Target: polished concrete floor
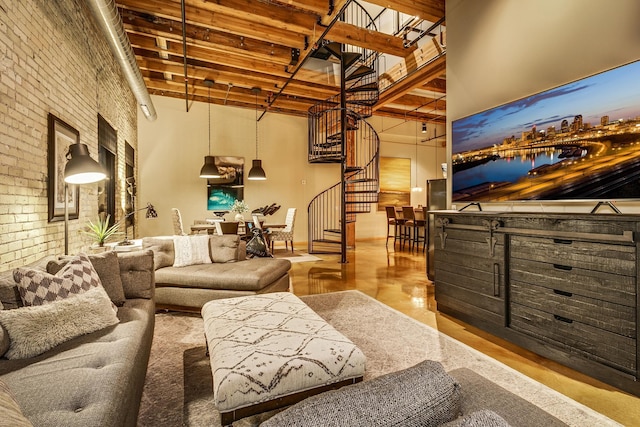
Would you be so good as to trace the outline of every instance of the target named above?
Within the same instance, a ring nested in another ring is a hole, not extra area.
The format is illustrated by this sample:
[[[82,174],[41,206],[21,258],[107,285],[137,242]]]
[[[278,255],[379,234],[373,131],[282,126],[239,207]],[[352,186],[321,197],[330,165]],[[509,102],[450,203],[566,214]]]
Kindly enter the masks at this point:
[[[347,263],[341,264],[338,255],[317,255],[323,261],[296,263],[292,265],[292,279],[294,294],[301,295],[324,293],[345,290],[358,290],[462,342],[579,402],[627,426],[640,426],[640,399],[507,342],[450,317],[437,312],[434,297],[434,285],[427,279],[424,253],[412,253],[407,250],[396,252],[391,246],[386,250],[384,240],[358,241],[356,249],[349,251]],[[282,254],[285,250],[276,248],[276,254]]]

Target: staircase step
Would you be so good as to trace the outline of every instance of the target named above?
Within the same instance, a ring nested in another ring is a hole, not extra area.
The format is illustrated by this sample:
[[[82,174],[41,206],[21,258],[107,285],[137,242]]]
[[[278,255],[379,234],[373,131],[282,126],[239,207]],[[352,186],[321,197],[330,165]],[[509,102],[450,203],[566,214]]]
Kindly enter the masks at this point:
[[[355,99],[351,100],[347,99],[346,102],[347,104],[360,105],[371,106],[375,105],[378,101],[377,97],[369,99]]]
[[[336,42],[331,42],[325,45],[324,44],[324,49],[337,58],[340,58],[342,53],[341,50],[341,44]]]
[[[348,81],[360,78],[375,73],[375,69],[362,65],[361,65],[345,78],[346,81]]]
[[[341,143],[340,139],[337,140],[333,140],[318,144],[314,144],[315,149],[316,148],[325,149],[332,148],[336,146],[339,146]]]
[[[341,163],[341,154],[328,154],[326,155],[316,154],[318,157],[312,159],[308,159],[309,163]]]
[[[316,239],[312,240],[314,243],[333,244],[341,244],[341,241],[337,240],[327,239]]]
[[[341,234],[341,230],[339,229],[324,229],[324,232],[330,233],[334,233]]]
[[[379,191],[375,190],[346,190],[345,193],[348,194],[371,194],[376,193]],[[355,201],[351,202],[347,201],[347,203],[356,203],[360,201]]]
[[[346,166],[345,171],[345,173],[350,173],[362,171],[365,168],[358,166]]]
[[[378,83],[376,82],[372,82],[374,83],[369,83],[364,85],[358,86],[354,86],[347,89],[346,90],[347,93],[367,92],[370,91],[378,91]]]
[[[361,54],[353,52],[344,52],[343,55],[342,60],[344,69],[346,70],[358,60],[361,58]]]
[[[331,52],[330,52],[323,46],[322,46],[317,49],[311,53],[311,56],[319,59],[326,60],[331,56]]]
[[[358,178],[354,179],[349,179],[345,181],[350,184],[361,183],[375,182],[378,181],[377,179],[373,178]]]

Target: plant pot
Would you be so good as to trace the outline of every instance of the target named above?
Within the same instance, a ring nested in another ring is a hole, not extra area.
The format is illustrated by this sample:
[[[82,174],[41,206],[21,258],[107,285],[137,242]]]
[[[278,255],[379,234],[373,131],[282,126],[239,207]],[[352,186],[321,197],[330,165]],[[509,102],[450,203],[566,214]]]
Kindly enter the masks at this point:
[[[241,213],[237,213],[235,216],[235,221],[242,222],[244,222],[244,215]]]

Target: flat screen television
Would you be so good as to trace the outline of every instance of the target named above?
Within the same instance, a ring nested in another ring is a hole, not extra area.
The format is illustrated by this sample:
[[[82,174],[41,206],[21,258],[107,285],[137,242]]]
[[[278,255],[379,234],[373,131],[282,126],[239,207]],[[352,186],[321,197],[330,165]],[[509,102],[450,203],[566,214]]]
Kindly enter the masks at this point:
[[[587,200],[614,201],[622,199],[640,199],[640,60],[490,109],[452,122],[452,201],[494,202],[524,200]]]

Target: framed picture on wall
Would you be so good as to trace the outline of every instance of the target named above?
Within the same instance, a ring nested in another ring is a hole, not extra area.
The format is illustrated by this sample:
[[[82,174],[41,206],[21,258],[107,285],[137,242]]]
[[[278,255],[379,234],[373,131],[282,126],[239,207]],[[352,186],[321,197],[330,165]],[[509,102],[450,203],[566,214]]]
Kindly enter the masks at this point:
[[[229,211],[235,200],[244,200],[244,157],[230,156],[214,156],[215,163],[221,174],[221,178],[212,178],[207,180],[207,209],[211,211],[219,211],[217,212]]]
[[[48,218],[49,222],[60,221],[64,221],[64,211],[65,207],[64,192],[65,194],[64,169],[67,161],[66,157],[68,149],[71,144],[79,143],[79,132],[71,126],[54,115],[49,112],[48,119]],[[72,185],[68,187],[67,200],[69,212],[69,219],[77,219],[79,214],[79,190],[78,186]]]

